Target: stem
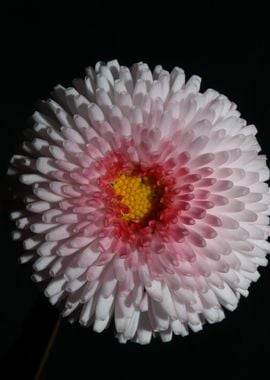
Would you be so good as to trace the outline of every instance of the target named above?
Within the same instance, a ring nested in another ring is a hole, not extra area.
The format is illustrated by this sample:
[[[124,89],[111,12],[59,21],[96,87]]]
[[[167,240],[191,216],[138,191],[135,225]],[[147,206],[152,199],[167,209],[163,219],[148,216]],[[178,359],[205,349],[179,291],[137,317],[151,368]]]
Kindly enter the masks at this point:
[[[61,322],[62,317],[59,315],[54,327],[47,345],[43,355],[40,362],[39,366],[35,374],[34,379],[35,380],[40,380],[45,366],[52,348],[59,329]]]

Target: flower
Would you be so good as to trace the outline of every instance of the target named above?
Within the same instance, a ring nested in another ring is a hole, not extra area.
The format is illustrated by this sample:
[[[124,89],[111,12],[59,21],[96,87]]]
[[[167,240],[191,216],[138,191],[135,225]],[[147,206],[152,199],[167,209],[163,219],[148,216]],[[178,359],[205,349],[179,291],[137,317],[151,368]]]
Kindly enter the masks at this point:
[[[23,144],[24,155],[13,155],[10,174],[19,175],[20,182],[26,186],[25,209],[11,213],[18,229],[14,233],[14,239],[23,239],[24,253],[21,262],[33,261],[33,280],[46,282],[45,294],[52,304],[63,304],[62,315],[101,332],[114,320],[117,337],[123,343],[131,339],[142,344],[149,343],[152,335],[159,335],[163,341],[170,341],[173,334],[185,336],[190,330],[199,331],[205,321],[213,323],[224,319],[223,307],[231,311],[236,308],[241,295],[247,297],[250,284],[259,278],[258,267],[267,264],[266,255],[269,251],[269,186],[263,182],[270,178],[265,156],[259,154],[261,149],[256,138],[257,129],[240,118],[236,105],[212,89],[200,94],[200,77],[192,76],[186,83],[184,71],[177,67],[170,73],[158,65],[152,73],[146,63],[135,63],[130,70],[114,60],[107,63],[99,62],[94,69],[87,68],[87,78],[74,80],[74,86],[66,89],[59,85],[55,87],[52,99],[42,102],[40,111],[33,114],[35,123],[30,133],[32,139]]]

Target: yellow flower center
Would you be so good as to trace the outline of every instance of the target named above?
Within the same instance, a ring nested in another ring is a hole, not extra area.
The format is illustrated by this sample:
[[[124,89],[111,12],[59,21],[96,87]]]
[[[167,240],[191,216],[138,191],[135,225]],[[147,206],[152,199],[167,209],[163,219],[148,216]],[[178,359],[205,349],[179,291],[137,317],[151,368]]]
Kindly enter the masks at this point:
[[[117,196],[121,196],[121,203],[128,207],[129,211],[122,214],[123,219],[127,221],[136,220],[141,220],[145,218],[149,215],[152,210],[153,202],[155,195],[155,185],[150,183],[148,176],[140,177],[132,175],[121,174],[112,184],[114,191]]]

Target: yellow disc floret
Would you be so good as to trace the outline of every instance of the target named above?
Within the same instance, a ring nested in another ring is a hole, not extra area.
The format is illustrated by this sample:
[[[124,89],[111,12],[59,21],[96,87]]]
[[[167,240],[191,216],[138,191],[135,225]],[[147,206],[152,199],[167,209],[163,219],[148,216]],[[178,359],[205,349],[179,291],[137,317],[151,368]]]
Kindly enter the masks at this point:
[[[127,221],[135,220],[139,220],[143,219],[148,216],[151,211],[152,207],[152,200],[154,192],[154,186],[150,184],[147,177],[141,177],[133,175],[121,174],[112,184],[114,191],[117,196],[121,196],[121,203],[126,206],[127,206],[129,211],[127,213],[123,213],[123,219]]]

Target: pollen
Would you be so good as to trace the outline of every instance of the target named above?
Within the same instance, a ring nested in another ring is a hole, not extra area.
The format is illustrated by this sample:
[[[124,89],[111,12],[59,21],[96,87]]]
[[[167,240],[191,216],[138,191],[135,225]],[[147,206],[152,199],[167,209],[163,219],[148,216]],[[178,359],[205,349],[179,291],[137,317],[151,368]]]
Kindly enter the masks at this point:
[[[147,218],[152,211],[155,197],[155,184],[151,183],[151,182],[147,176],[141,177],[135,175],[131,175],[121,174],[113,183],[112,185],[116,196],[120,196],[121,201],[120,201],[123,205],[127,206],[127,211],[122,213],[122,218],[127,221],[137,220],[141,220]]]

